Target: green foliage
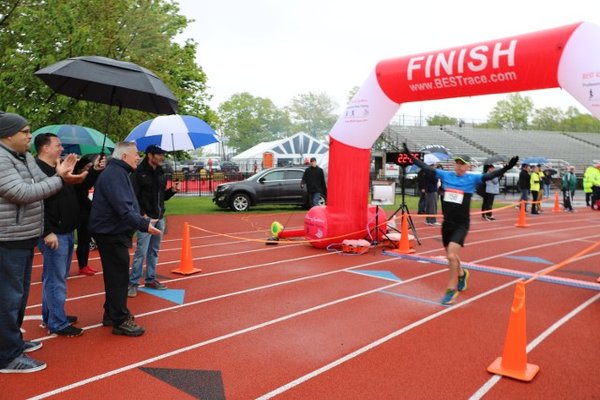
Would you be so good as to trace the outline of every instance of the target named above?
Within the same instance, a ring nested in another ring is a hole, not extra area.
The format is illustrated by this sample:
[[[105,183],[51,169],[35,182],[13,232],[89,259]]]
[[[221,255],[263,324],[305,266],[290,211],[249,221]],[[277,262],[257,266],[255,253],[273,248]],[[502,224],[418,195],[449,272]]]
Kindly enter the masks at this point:
[[[532,128],[540,130],[548,130],[550,131],[559,130],[561,123],[564,119],[564,114],[559,108],[551,107],[547,107],[540,109],[535,109],[533,112],[533,116],[531,126]]]
[[[175,196],[166,203],[166,215],[188,215],[211,214],[235,214],[236,212],[226,209],[219,208],[212,201],[212,197],[197,197]],[[262,205],[252,207],[251,213],[306,213],[306,210],[296,206],[272,205]],[[408,208],[416,214],[419,197],[406,195],[405,202]],[[399,207],[400,203],[399,195],[394,205],[388,205],[383,207],[386,212],[389,216]],[[481,201],[475,199],[471,204],[471,208],[476,209],[480,209]],[[500,207],[504,205],[500,200],[493,207]]]
[[[429,126],[441,126],[443,125],[454,126],[458,124],[458,120],[455,118],[450,117],[445,115],[435,114],[434,116],[426,118],[426,121]]]
[[[288,110],[294,126],[294,132],[304,132],[318,139],[325,139],[338,118],[333,112],[338,105],[325,93],[317,93],[309,92],[309,93],[297,95],[292,100]]]
[[[156,116],[152,114],[113,107],[109,115],[109,106],[72,99],[62,95],[53,95],[51,90],[39,79],[32,75],[36,70],[70,57],[97,55],[135,63],[151,70],[161,78],[179,100],[178,113],[196,115],[210,123],[216,121],[215,114],[210,111],[207,102],[210,98],[206,93],[206,75],[195,62],[196,43],[190,39],[183,45],[175,44],[174,37],[181,33],[190,21],[178,14],[179,9],[176,2],[171,0],[14,0],[0,3],[0,48],[4,49],[0,56],[0,109],[17,112],[28,118],[34,129],[49,124],[71,123],[93,127],[108,134],[115,141],[120,141],[140,122]]]
[[[289,117],[286,111],[278,109],[270,99],[261,98],[252,96],[249,92],[235,94],[228,100],[221,104],[218,111],[222,130],[228,141],[228,146],[240,152],[244,151],[261,142],[275,140],[285,133],[289,131],[290,126]]]
[[[488,121],[491,125],[500,128],[521,129],[525,129],[529,126],[528,122],[533,110],[533,103],[531,99],[518,93],[509,94],[507,100],[500,100],[489,114]]]

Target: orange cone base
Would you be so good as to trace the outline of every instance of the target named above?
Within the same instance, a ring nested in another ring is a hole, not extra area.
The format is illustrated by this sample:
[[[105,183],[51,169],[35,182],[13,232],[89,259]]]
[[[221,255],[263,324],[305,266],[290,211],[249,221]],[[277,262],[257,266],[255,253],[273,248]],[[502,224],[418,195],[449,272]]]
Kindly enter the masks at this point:
[[[515,227],[525,228],[530,226],[529,225],[524,223],[519,223],[515,224]]]
[[[178,268],[171,271],[171,272],[184,275],[190,275],[196,273],[202,272],[202,270],[201,269],[193,268]]]
[[[401,247],[394,249],[388,251],[393,252],[401,254],[409,254],[414,253],[417,251],[414,249],[409,247],[408,249],[404,248],[401,248],[402,246]]]
[[[532,364],[527,363],[524,370],[512,370],[502,367],[502,357],[498,357],[487,369],[488,372],[500,375],[509,377],[515,379],[528,382],[533,380],[533,379],[539,371],[539,366]]]

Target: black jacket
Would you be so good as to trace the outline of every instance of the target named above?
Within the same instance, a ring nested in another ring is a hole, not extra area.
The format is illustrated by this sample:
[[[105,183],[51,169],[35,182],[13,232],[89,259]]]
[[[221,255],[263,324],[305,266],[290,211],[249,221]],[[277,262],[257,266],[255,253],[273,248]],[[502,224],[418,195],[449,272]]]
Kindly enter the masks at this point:
[[[309,166],[304,172],[301,183],[306,185],[307,191],[309,193],[317,193],[326,194],[326,185],[323,171],[320,167],[316,166],[316,167]]]
[[[147,232],[151,218],[142,217],[129,176],[133,169],[122,160],[112,158],[96,181],[90,217],[89,230],[95,238],[97,234],[107,236],[120,234],[131,236],[136,230]]]
[[[526,170],[522,169],[520,172],[519,177],[517,184],[517,187],[521,190],[528,190],[530,187],[530,175]]]
[[[131,180],[140,208],[141,215],[146,215],[154,219],[159,219],[163,217],[165,212],[165,201],[170,199],[176,192],[171,188],[166,189],[166,179],[163,168],[159,166],[155,169],[149,165],[147,158],[144,158],[137,168],[135,172],[131,174]]]
[[[63,185],[60,191],[44,200],[44,231],[42,237],[44,237],[51,233],[59,234],[63,234],[71,232],[77,228],[79,220],[79,204],[74,186],[69,185]],[[56,175],[56,171],[54,167],[37,158],[36,163],[47,176],[52,176]]]

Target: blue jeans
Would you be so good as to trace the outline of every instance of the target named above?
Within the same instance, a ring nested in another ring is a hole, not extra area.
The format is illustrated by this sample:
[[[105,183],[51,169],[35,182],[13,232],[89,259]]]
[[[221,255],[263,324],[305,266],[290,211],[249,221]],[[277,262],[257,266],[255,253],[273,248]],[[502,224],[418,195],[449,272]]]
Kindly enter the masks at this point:
[[[550,196],[550,185],[548,184],[543,184],[544,197],[547,198],[551,197]]]
[[[318,206],[321,199],[321,194],[317,192],[315,193],[311,193],[312,206]]]
[[[521,195],[520,200],[524,200],[526,202],[525,205],[525,211],[527,211],[527,206],[528,208],[527,201],[528,201],[529,189],[521,189]]]
[[[20,328],[23,321],[30,288],[33,258],[33,248],[27,249],[11,249],[0,246],[0,368],[3,368],[23,352],[23,340]]]
[[[137,244],[133,259],[129,282],[130,285],[137,286],[142,275],[144,259],[146,260],[146,271],[145,282],[148,283],[156,279],[156,269],[158,258],[158,254],[163,234],[157,235],[152,235],[146,232],[142,232],[138,231],[136,234],[137,238]],[[156,222],[158,223],[154,226],[162,232],[164,232],[165,222],[164,217]]]
[[[73,254],[74,244],[74,236],[72,232],[65,234],[56,234],[58,241],[58,247],[55,251],[45,245],[43,238],[39,239],[38,246],[43,256],[43,262],[42,283],[43,287],[42,300],[42,318],[47,327],[50,332],[56,332],[65,328],[70,324],[67,320],[65,309],[65,305],[67,294],[67,278],[69,275]]]

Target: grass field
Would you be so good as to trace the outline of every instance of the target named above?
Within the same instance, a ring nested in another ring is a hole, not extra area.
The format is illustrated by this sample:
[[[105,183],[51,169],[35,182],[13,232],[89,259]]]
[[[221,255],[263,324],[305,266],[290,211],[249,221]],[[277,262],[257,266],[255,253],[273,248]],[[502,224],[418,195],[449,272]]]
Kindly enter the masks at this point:
[[[212,202],[212,197],[193,197],[175,196],[166,202],[166,215],[184,215],[207,214],[232,213],[235,211],[220,208]],[[252,207],[249,211],[257,213],[273,213],[306,212],[306,210],[297,206],[275,205],[262,205]],[[406,196],[405,201],[410,211],[417,210],[418,197]],[[401,204],[400,196],[397,195],[396,204],[383,207],[386,212],[394,212]],[[471,208],[479,209],[481,206],[481,200],[473,200],[471,204]],[[503,203],[496,201],[493,207],[497,207],[503,205]]]

